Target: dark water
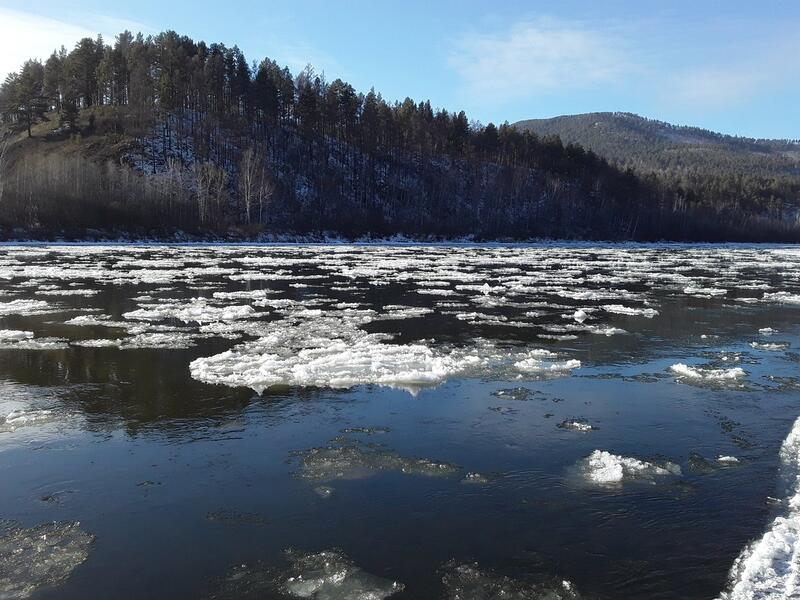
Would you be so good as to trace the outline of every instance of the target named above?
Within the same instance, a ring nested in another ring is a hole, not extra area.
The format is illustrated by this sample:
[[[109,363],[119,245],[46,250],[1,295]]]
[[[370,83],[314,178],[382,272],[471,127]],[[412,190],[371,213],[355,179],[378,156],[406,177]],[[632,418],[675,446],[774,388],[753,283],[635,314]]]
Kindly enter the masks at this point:
[[[333,549],[369,574],[405,585],[393,598],[456,598],[446,574],[453,564],[478,564],[482,574],[507,587],[567,580],[587,598],[716,598],[728,585],[728,571],[744,547],[767,529],[777,509],[767,498],[779,495],[779,450],[800,410],[800,251],[782,248],[650,246],[408,247],[404,246],[206,247],[5,247],[0,250],[0,330],[0,366],[0,516],[21,532],[0,548],[0,597],[111,598],[284,597],[290,547],[309,554]],[[36,555],[51,571],[24,572],[13,553],[36,525],[79,522],[80,543],[60,529],[49,536],[76,554],[71,561],[43,550]],[[677,464],[681,474],[626,473],[622,480],[594,480],[580,461],[597,449],[658,465]],[[591,432],[558,427],[565,420],[592,424]],[[699,368],[694,377],[669,368],[679,363]],[[288,597],[369,598],[335,591],[330,595]],[[739,463],[719,463],[717,456],[735,456]],[[99,348],[85,345],[93,339],[108,340]]]

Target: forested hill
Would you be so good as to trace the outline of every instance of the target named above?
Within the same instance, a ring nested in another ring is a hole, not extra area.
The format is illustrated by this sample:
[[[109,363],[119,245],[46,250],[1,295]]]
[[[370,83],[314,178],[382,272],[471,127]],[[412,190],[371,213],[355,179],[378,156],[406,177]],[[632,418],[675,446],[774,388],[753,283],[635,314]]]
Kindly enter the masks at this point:
[[[683,178],[623,168],[577,145],[510,126],[475,123],[464,113],[435,108],[427,101],[388,102],[373,90],[359,91],[340,79],[329,81],[310,66],[297,74],[267,58],[252,63],[236,46],[196,41],[171,31],[148,37],[123,32],[110,45],[101,38],[80,40],[70,51],[63,48],[44,60],[30,59],[0,85],[0,237],[168,236],[182,231],[197,237],[256,238],[266,234],[327,232],[349,236],[406,234],[410,236],[614,239],[741,240],[800,241],[800,181],[793,177],[753,174],[732,177],[714,172],[696,172]]]
[[[606,112],[562,116],[546,119],[534,119],[517,122],[515,126],[521,130],[534,132],[539,135],[557,135],[566,143],[576,143],[621,166],[641,170],[680,172],[684,171],[715,174],[726,173],[765,176],[785,176],[800,177],[800,141],[758,139],[730,136],[695,127],[679,126],[622,112]]]

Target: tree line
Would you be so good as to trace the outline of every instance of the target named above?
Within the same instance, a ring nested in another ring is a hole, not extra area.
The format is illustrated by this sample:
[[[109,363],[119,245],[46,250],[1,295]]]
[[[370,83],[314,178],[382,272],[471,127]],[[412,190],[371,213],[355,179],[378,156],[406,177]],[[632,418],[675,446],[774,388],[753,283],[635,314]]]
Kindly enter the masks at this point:
[[[4,178],[9,207],[0,209],[7,224],[74,222],[53,206],[81,203],[81,193],[116,210],[95,210],[81,222],[85,227],[124,227],[119,223],[137,223],[141,228],[224,229],[234,226],[304,231],[328,229],[351,233],[412,233],[639,238],[711,238],[796,235],[798,186],[710,185],[702,175],[682,179],[620,168],[575,144],[563,144],[557,135],[541,136],[509,126],[472,122],[465,113],[433,107],[429,101],[387,101],[373,89],[363,94],[341,79],[329,80],[310,66],[295,74],[268,58],[250,63],[238,47],[193,40],[170,31],[147,37],[125,31],[109,45],[101,37],[81,39],[70,52],[63,47],[44,61],[29,60],[0,86],[0,113],[5,124],[31,132],[35,124],[57,115],[60,127],[50,136],[101,136],[107,147],[124,147],[100,166],[83,154],[48,157],[53,164],[70,163],[48,169],[36,161],[17,161]],[[84,189],[67,192],[65,176],[79,165],[97,175],[85,178]],[[140,175],[121,175],[132,166]],[[127,139],[136,140],[133,147],[118,142]]]

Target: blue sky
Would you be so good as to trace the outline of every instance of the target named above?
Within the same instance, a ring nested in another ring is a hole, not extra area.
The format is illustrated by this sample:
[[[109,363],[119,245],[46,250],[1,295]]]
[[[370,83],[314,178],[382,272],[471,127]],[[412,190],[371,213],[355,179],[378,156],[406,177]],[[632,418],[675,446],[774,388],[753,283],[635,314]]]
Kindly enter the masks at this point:
[[[61,0],[0,0],[0,78],[30,55],[44,57],[56,46],[73,44],[82,35],[100,32],[109,38],[125,28],[152,34],[168,28],[201,40],[238,44],[250,60],[269,56],[297,71],[309,62],[330,79],[341,77],[363,92],[373,86],[388,99],[430,99],[434,105],[460,111],[485,123],[584,112],[622,110],[681,124],[696,125],[736,135],[800,139],[800,0],[751,0],[615,0],[503,1],[443,0],[370,1],[168,0],[83,0],[69,4]]]

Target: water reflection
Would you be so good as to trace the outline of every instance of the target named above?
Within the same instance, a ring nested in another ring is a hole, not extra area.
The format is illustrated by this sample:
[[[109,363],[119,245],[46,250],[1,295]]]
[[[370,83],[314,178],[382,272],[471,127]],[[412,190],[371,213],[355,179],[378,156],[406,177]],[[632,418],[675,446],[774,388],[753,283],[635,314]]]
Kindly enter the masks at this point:
[[[330,550],[381,583],[403,582],[392,598],[443,598],[455,590],[508,590],[522,597],[545,589],[571,598],[550,582],[566,580],[586,597],[631,598],[715,597],[725,587],[729,569],[748,540],[761,536],[775,508],[764,501],[776,491],[779,449],[800,409],[797,369],[800,256],[795,250],[736,247],[593,247],[577,246],[490,247],[6,247],[0,258],[0,330],[20,332],[0,348],[0,516],[16,520],[24,531],[45,522],[73,523],[95,537],[91,553],[40,597],[197,597],[221,592],[239,564],[273,587],[291,548],[308,558]],[[619,485],[581,485],[575,478],[576,465],[590,465],[589,473]],[[20,340],[62,339],[58,348],[19,344]],[[189,367],[204,360],[218,369],[203,377]]]

